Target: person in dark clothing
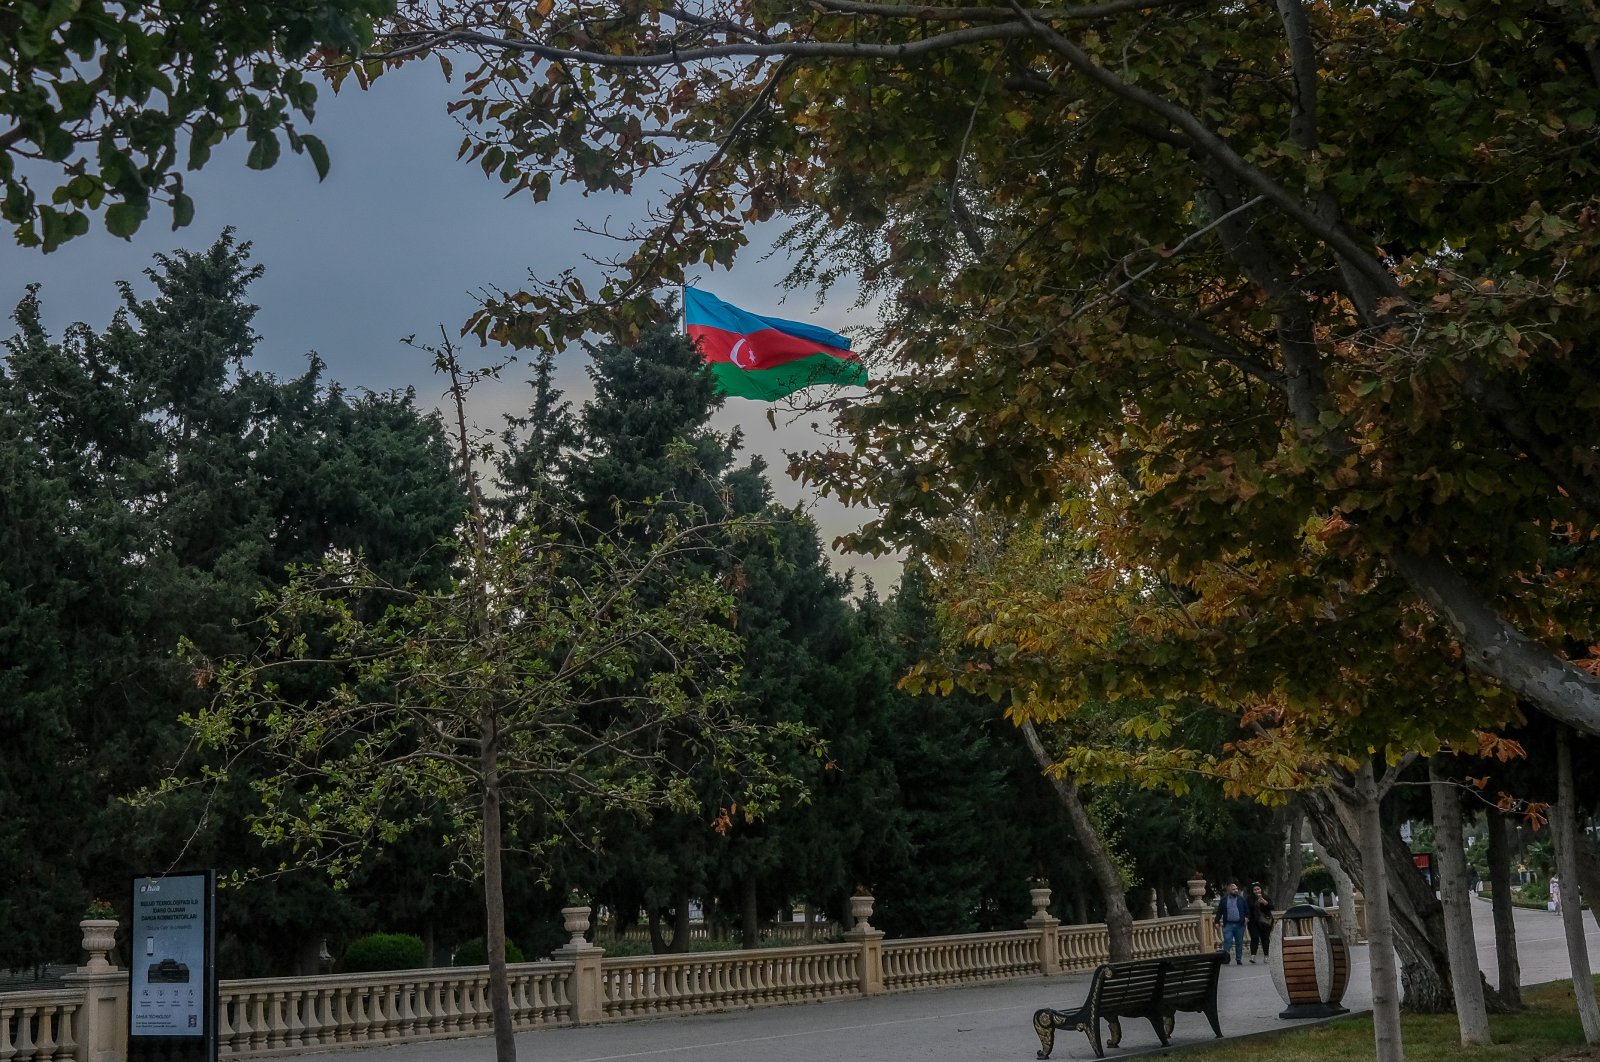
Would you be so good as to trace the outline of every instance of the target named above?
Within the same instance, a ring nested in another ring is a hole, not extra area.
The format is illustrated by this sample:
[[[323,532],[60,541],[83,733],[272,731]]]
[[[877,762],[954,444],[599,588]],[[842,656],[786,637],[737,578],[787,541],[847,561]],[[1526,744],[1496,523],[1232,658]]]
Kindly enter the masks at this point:
[[[1243,964],[1243,941],[1250,914],[1249,900],[1241,894],[1238,882],[1229,883],[1226,893],[1221,897],[1215,913],[1215,923],[1222,928],[1223,950],[1225,954],[1232,952],[1232,961],[1236,964]]]
[[[1250,946],[1250,962],[1255,964],[1258,946],[1264,962],[1270,957],[1270,940],[1274,925],[1273,916],[1273,905],[1260,883],[1253,883],[1249,903],[1249,916],[1247,923]]]

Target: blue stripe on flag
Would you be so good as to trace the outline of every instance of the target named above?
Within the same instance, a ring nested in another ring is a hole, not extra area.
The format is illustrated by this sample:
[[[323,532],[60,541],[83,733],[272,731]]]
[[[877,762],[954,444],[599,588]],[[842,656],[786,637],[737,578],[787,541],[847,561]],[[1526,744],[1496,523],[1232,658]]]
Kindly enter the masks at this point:
[[[846,350],[850,349],[850,340],[834,332],[811,324],[755,314],[732,305],[695,287],[685,287],[685,324],[706,326],[741,334],[748,334],[770,328],[823,345]]]

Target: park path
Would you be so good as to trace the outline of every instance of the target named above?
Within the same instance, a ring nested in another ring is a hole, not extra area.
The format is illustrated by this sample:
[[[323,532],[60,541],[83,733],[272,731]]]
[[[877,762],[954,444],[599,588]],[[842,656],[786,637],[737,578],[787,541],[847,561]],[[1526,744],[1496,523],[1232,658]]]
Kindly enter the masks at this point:
[[[1025,1062],[1034,1058],[1038,1046],[1030,1020],[1037,1007],[1081,1003],[1091,975],[1072,974],[858,999],[533,1031],[518,1035],[518,1056],[536,1062],[854,1062]],[[1230,1037],[1299,1025],[1276,1017],[1283,1006],[1272,984],[1269,966],[1224,966],[1219,994],[1222,1030]],[[1525,985],[1569,978],[1559,914],[1517,910],[1518,951]],[[358,1056],[361,1062],[491,1062],[494,1050],[488,1037],[338,1051],[341,1057]],[[1344,1004],[1356,1012],[1370,1007],[1366,946],[1353,948],[1351,980]],[[1496,965],[1489,903],[1473,904],[1481,965],[1493,982]],[[1108,1050],[1107,1058],[1128,1057],[1160,1049],[1147,1022],[1125,1021],[1124,1050]],[[1213,1037],[1203,1015],[1181,1014],[1173,1034],[1174,1046],[1210,1041]],[[1081,1033],[1060,1032],[1052,1059],[1092,1059],[1094,1053]],[[1584,915],[1592,962],[1600,966],[1600,931],[1588,914]]]

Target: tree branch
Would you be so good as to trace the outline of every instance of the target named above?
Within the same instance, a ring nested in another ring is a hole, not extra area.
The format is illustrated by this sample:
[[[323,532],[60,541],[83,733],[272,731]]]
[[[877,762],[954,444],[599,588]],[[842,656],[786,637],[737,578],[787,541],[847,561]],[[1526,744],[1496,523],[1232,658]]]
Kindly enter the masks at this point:
[[[1037,19],[1016,0],[1009,0],[1010,6],[1033,33],[1086,78],[1112,93],[1158,116],[1187,133],[1195,147],[1243,183],[1262,194],[1289,218],[1327,245],[1334,254],[1348,260],[1366,280],[1390,297],[1403,298],[1402,288],[1379,260],[1373,248],[1362,248],[1344,228],[1325,219],[1236,153],[1232,147],[1185,108],[1128,82],[1101,65],[1069,39]]]
[[[794,41],[767,43],[736,43],[648,53],[615,55],[574,48],[561,48],[529,40],[498,36],[474,30],[444,30],[427,34],[421,39],[367,56],[372,60],[391,60],[427,53],[445,45],[456,44],[535,56],[542,59],[616,68],[644,68],[674,66],[696,61],[742,58],[908,59],[971,44],[992,41],[1023,39],[1035,34],[1025,25],[1012,22],[998,25],[970,27],[897,44],[865,44],[846,42]]]
[[[814,6],[830,12],[865,15],[905,20],[932,21],[986,21],[1009,20],[1013,17],[1004,7],[945,7],[933,5],[903,5],[867,2],[860,0],[811,0]],[[1048,22],[1096,19],[1129,12],[1163,7],[1205,3],[1205,0],[1110,0],[1108,2],[1063,8],[1047,8],[1034,10],[1035,17]]]
[[[1600,736],[1600,681],[1568,660],[1526,636],[1498,614],[1485,598],[1441,557],[1398,548],[1389,555],[1393,565],[1461,641],[1467,667],[1496,679],[1510,690],[1538,706],[1542,712],[1585,733]]]

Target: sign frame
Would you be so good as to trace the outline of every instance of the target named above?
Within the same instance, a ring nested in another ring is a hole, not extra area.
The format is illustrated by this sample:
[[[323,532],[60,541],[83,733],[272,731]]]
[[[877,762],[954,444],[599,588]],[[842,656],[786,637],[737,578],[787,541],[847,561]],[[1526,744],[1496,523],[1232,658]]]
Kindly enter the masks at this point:
[[[128,1062],[159,1059],[177,1062],[218,1062],[217,875],[214,868],[153,874],[131,878],[128,1020]]]

